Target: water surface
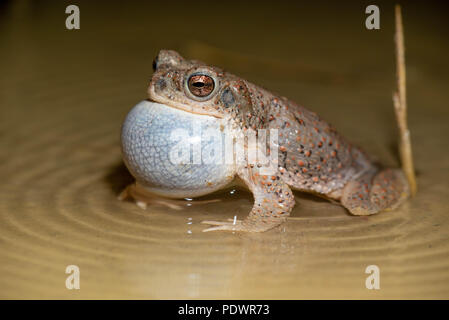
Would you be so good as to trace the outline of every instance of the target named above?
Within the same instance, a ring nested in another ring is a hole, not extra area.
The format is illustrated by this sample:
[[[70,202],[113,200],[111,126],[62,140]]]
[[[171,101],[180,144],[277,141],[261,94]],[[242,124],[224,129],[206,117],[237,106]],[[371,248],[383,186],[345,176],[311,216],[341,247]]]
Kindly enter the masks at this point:
[[[364,28],[364,5],[353,3],[343,7],[322,2],[313,6],[286,2],[275,5],[261,2],[209,4],[201,7],[178,3],[164,6],[162,2],[125,4],[78,1],[81,11],[81,30],[65,30],[65,3],[13,1],[1,5],[0,34],[0,243],[0,298],[268,298],[272,299],[329,298],[449,298],[449,188],[449,130],[447,42],[447,20],[440,5],[404,5],[404,24],[407,50],[409,118],[419,185],[419,194],[397,210],[369,217],[352,217],[340,206],[306,195],[296,194],[296,206],[288,222],[281,227],[262,234],[202,233],[201,221],[245,217],[252,207],[252,195],[242,190],[227,190],[204,198],[219,201],[206,204],[184,203],[181,211],[154,204],[144,211],[132,203],[117,201],[117,195],[132,179],[122,164],[119,143],[120,126],[130,108],[146,97],[146,88],[152,73],[152,59],[160,48],[175,49],[188,58],[195,58],[221,67],[292,99],[314,111],[333,124],[346,136],[386,165],[399,166],[396,148],[397,135],[391,96],[395,86],[392,5],[381,4],[381,30],[369,31]],[[65,267],[74,264],[81,269],[81,290],[66,290]],[[381,270],[381,290],[366,290],[365,267],[376,264]]]

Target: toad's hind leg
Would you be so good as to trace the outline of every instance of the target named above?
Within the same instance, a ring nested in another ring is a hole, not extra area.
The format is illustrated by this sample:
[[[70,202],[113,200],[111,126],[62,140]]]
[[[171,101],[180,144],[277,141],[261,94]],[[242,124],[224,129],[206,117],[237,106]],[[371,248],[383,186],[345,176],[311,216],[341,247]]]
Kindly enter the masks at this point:
[[[402,171],[398,169],[386,169],[379,171],[373,171],[367,173],[355,180],[349,182],[343,189],[341,200],[342,205],[355,215],[370,215],[380,211],[393,209],[400,205],[409,195],[409,187],[406,179]]]

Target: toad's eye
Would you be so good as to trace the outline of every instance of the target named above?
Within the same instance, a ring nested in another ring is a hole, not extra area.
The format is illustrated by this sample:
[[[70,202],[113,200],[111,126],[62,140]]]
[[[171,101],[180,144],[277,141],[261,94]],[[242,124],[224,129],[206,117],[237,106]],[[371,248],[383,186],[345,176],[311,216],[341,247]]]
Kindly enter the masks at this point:
[[[205,97],[209,96],[213,91],[215,87],[215,84],[213,78],[207,75],[201,74],[194,74],[189,77],[187,85],[189,90],[194,96],[202,98]]]

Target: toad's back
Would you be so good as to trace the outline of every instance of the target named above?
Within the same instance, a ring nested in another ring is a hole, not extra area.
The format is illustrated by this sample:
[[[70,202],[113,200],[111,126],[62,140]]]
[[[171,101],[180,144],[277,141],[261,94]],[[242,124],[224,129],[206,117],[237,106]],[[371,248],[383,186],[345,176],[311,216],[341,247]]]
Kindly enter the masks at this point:
[[[317,114],[306,109],[283,97],[278,97],[263,89],[251,84],[247,84],[250,89],[253,103],[259,106],[255,109],[263,110],[263,114],[258,115],[265,120],[258,123],[259,128],[278,129],[278,149],[279,155],[278,168],[283,179],[296,190],[309,191],[328,195],[343,188],[348,181],[369,171],[375,171],[376,167],[360,149],[352,145],[329,124],[320,118]]]

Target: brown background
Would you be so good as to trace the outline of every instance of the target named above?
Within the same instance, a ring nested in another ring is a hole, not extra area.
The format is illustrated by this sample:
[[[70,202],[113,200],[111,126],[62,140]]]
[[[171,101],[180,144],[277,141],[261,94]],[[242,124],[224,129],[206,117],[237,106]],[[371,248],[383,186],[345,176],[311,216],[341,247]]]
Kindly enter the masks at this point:
[[[144,211],[130,202],[119,202],[115,197],[131,179],[121,162],[119,135],[121,123],[132,106],[146,97],[146,87],[151,76],[152,59],[160,48],[175,49],[185,56],[217,65],[301,103],[332,123],[347,137],[386,164],[397,167],[396,130],[391,96],[394,89],[393,3],[381,2],[381,30],[369,31],[364,26],[366,2],[300,4],[287,2],[239,2],[188,1],[183,4],[170,1],[121,3],[105,1],[75,1],[81,11],[81,30],[65,29],[65,1],[7,1],[0,8],[0,298],[289,298],[449,298],[449,249],[448,186],[449,174],[448,41],[446,7],[438,3],[405,3],[403,7],[405,38],[407,49],[409,118],[419,184],[419,194],[397,210],[370,217],[352,217],[341,207],[313,197],[297,194],[297,204],[287,224],[263,234],[202,233],[201,220],[222,220],[236,215],[242,219],[251,209],[252,195],[239,189],[233,194],[228,190],[206,197],[220,202],[187,207],[180,212],[157,204]],[[79,265],[81,272],[81,290],[65,289],[65,267],[71,264]],[[365,267],[378,264],[381,272],[381,290],[365,289]]]

